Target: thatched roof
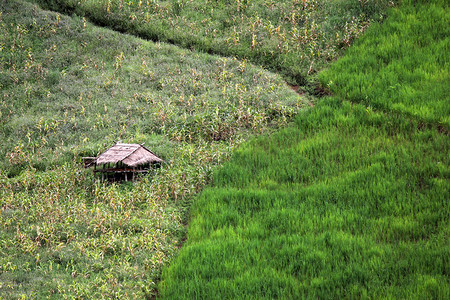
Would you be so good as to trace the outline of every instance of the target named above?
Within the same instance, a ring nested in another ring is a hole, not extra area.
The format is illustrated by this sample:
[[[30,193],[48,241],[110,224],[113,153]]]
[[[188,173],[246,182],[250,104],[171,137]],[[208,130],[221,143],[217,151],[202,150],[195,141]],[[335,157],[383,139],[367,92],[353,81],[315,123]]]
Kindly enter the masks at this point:
[[[121,162],[128,166],[133,167],[150,163],[164,162],[152,152],[143,146],[139,144],[129,144],[117,143],[96,158],[96,163],[97,165],[109,163],[116,163]]]

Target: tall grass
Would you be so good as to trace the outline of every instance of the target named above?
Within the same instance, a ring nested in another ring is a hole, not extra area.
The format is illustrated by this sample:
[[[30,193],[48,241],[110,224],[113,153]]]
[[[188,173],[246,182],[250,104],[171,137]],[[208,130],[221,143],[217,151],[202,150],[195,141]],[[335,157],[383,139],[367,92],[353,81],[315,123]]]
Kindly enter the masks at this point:
[[[26,6],[19,1],[13,1],[3,5],[0,25],[2,30],[2,49],[0,53],[1,121],[1,132],[0,163],[5,167],[28,162],[39,168],[39,162],[65,161],[70,156],[81,154],[95,154],[118,139],[152,143],[152,138],[159,136],[159,144],[170,144],[163,136],[173,141],[237,141],[244,132],[264,131],[267,126],[283,124],[297,112],[307,101],[298,97],[295,93],[286,87],[282,79],[252,65],[245,61],[209,56],[158,43],[152,43],[92,26],[81,18],[71,19],[60,15],[44,12],[36,7]],[[19,13],[20,9],[27,9],[30,15],[25,16]]]
[[[168,1],[94,0],[38,0],[37,2],[53,10],[85,16],[95,22],[121,31],[135,34],[148,39],[171,42],[186,48],[193,48],[210,53],[246,58],[253,62],[283,74],[290,83],[304,85],[311,81],[308,77],[324,67],[327,63],[337,58],[340,53],[372,23],[384,19],[386,9],[398,1],[376,0],[363,1],[349,0],[332,2],[321,0],[246,1],[240,0],[224,1],[198,0],[192,1],[178,0]]]
[[[160,289],[164,298],[290,298],[446,298],[450,292],[448,281],[448,236],[450,179],[448,150],[450,146],[448,137],[433,129],[416,130],[419,122],[372,110],[333,98],[324,100],[316,108],[298,116],[294,125],[269,136],[264,136],[241,145],[228,163],[214,174],[214,187],[206,189],[194,205],[188,235],[188,241],[170,267],[164,271]]]
[[[355,46],[350,49],[345,57],[341,59],[328,70],[322,73],[320,79],[323,85],[328,86],[332,92],[354,102],[360,102],[378,109],[388,110],[417,118],[426,123],[439,123],[448,133],[450,122],[450,95],[449,81],[450,45],[449,30],[450,15],[447,1],[422,2],[418,1],[405,1],[404,5],[400,8],[393,10],[388,22],[382,24],[374,24],[362,38],[357,41]]]
[[[0,2],[0,278],[0,298],[136,298],[151,297],[159,279],[162,266],[168,263],[182,244],[190,198],[210,182],[212,171],[228,157],[234,147],[251,134],[269,131],[288,122],[307,101],[288,88],[280,77],[253,66],[249,62],[201,54],[161,43],[154,43],[94,26],[82,17],[70,18],[59,14],[41,10],[38,6],[18,0]],[[143,143],[164,159],[167,163],[135,183],[104,185],[88,170],[81,169],[81,156],[94,156],[117,141]]]

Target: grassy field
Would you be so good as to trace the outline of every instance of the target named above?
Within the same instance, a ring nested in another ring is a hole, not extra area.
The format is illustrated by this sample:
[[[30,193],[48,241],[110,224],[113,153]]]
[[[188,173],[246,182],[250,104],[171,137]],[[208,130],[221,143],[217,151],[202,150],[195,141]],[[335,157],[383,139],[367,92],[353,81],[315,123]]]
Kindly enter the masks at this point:
[[[3,158],[8,155],[14,161],[25,161],[29,152],[37,152],[41,148],[61,148],[60,153],[97,151],[119,139],[134,139],[138,142],[146,142],[145,137],[166,136],[175,141],[229,141],[241,129],[261,131],[264,126],[282,124],[306,103],[285,86],[282,79],[242,61],[205,55],[158,43],[148,43],[127,35],[122,35],[92,26],[83,19],[71,19],[55,13],[50,14],[14,1],[2,13],[2,41],[0,86],[3,94],[0,110],[3,141],[0,151],[3,163],[11,163]],[[57,160],[61,156],[44,153],[40,156],[44,160]],[[32,11],[29,16],[23,16],[18,13],[21,5]],[[7,154],[16,148],[23,153],[17,158]]]
[[[13,0],[0,2],[0,222],[0,298],[152,298],[158,291],[162,298],[384,298],[449,299],[449,144],[448,4],[442,0],[429,2],[404,0],[399,8],[392,8],[398,1],[373,0],[305,1],[238,0],[210,1],[205,0],[139,1],[117,0]],[[80,167],[81,156],[94,156],[117,141],[143,143],[167,162],[135,183],[101,184],[91,171]],[[319,101],[306,94],[299,96],[286,85],[285,80],[313,94],[327,89],[336,95]],[[317,73],[334,61],[364,32],[362,39],[324,73]],[[252,65],[251,61],[282,74],[276,75]],[[213,57],[197,50],[240,58]],[[113,31],[91,25],[90,21],[117,30]],[[263,135],[243,144],[253,134]],[[43,11],[36,3],[57,12]],[[195,196],[209,183],[213,183],[199,196]]]
[[[377,109],[387,110],[418,119],[427,124],[439,124],[447,133],[450,128],[450,87],[449,82],[450,54],[450,13],[448,5],[445,1],[433,1],[424,5],[408,5],[401,9],[393,10],[388,23],[380,24],[374,24],[364,36],[350,49],[346,55],[319,76],[324,86],[328,86],[333,93],[341,96],[353,102],[359,102]]]
[[[169,268],[165,270],[160,288],[163,298],[210,299],[312,298],[329,299],[353,298],[446,299],[450,295],[448,254],[450,173],[448,152],[450,145],[448,137],[433,129],[417,130],[418,122],[379,112],[335,98],[324,100],[313,109],[298,116],[294,125],[269,136],[263,136],[240,146],[228,163],[214,174],[214,186],[206,189],[194,204],[187,242]]]
[[[269,131],[288,122],[308,101],[292,91],[280,77],[241,61],[198,53],[161,43],[154,43],[94,26],[81,17],[70,18],[56,13],[45,11],[30,3],[18,0],[0,2],[0,165],[0,298],[86,297],[103,298],[141,298],[152,295],[162,268],[177,251],[185,234],[189,198],[210,181],[212,170],[228,157],[234,147],[251,134]],[[104,185],[88,170],[81,169],[80,156],[95,156],[118,140],[124,142],[143,143],[166,161],[162,168],[136,183]]]
[[[169,268],[164,270],[160,290],[163,298],[234,299],[310,298],[319,299],[363,298],[368,299],[446,299],[450,297],[449,262],[449,201],[450,189],[448,119],[449,98],[448,93],[448,5],[443,1],[435,1],[431,4],[419,1],[403,1],[402,7],[393,10],[383,24],[373,26],[348,54],[320,77],[338,97],[322,99],[315,108],[298,115],[294,124],[274,134],[262,136],[240,146],[229,162],[215,173],[213,186],[206,189],[194,204],[187,242]]]
[[[280,73],[292,84],[304,85],[310,81],[309,76],[313,74],[338,57],[342,50],[348,47],[370,24],[384,19],[386,8],[394,5],[398,1],[378,0],[343,0],[339,1],[317,0],[284,0],[280,1],[268,0],[157,0],[134,1],[130,0],[34,0],[50,9],[85,16],[96,23],[108,26],[120,31],[132,33],[148,39],[171,42],[186,48],[194,48],[205,52],[244,58]]]

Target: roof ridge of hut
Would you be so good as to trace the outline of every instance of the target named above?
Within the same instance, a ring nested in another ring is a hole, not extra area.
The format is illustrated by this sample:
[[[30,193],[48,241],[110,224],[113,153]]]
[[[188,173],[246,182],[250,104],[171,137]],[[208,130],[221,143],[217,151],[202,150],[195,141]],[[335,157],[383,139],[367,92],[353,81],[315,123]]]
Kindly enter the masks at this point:
[[[96,158],[96,164],[115,163],[120,161],[124,163],[129,166],[133,166],[145,163],[154,162],[162,162],[164,161],[154,153],[142,145],[140,144],[116,143]]]
[[[122,161],[129,157],[131,155],[139,149],[139,147],[137,147],[137,148],[130,152],[129,154],[122,158]],[[138,144],[125,144],[128,145],[138,145],[142,147],[143,147],[142,145]],[[155,154],[150,151],[152,154],[156,156]],[[115,145],[119,144],[120,143],[116,143]],[[144,148],[146,149],[145,146]],[[147,150],[149,151],[148,148]],[[122,142],[121,144],[123,144]]]
[[[135,174],[142,173],[147,173],[152,166],[152,164],[165,162],[161,158],[141,144],[133,143],[134,144],[117,142],[104,152],[95,158],[93,165],[94,165],[94,172],[102,172],[102,180],[104,180],[105,176],[112,176],[116,179],[122,177],[122,179],[128,180],[130,174],[133,181]],[[103,165],[103,169],[96,169],[96,165]],[[109,166],[105,169],[105,164],[115,164],[115,166]]]

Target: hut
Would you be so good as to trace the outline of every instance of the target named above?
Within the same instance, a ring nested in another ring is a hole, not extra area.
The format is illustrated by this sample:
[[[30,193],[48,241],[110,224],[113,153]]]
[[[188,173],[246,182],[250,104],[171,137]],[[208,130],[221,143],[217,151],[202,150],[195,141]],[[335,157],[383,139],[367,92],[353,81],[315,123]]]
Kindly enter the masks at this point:
[[[131,144],[117,143],[111,147],[94,159],[90,164],[94,166],[94,172],[101,172],[103,182],[106,178],[110,180],[134,180],[136,174],[143,173],[147,173],[150,167],[154,164],[159,164],[163,162],[163,160],[141,144]]]

